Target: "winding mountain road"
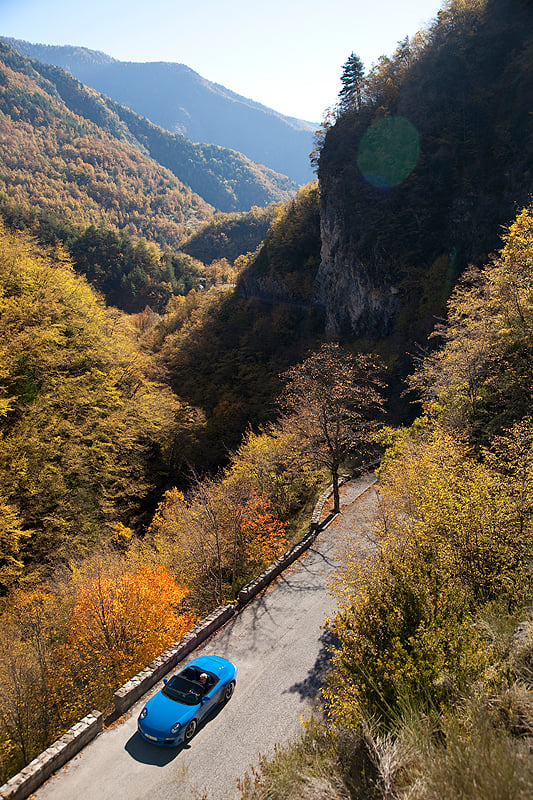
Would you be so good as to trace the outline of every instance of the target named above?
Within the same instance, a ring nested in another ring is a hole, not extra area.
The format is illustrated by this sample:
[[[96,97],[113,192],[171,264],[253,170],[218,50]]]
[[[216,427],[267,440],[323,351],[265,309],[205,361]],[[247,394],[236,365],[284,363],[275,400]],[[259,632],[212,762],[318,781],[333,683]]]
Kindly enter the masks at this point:
[[[152,797],[162,800],[230,800],[238,796],[238,781],[250,767],[258,762],[259,755],[271,753],[277,742],[284,743],[299,733],[302,719],[311,715],[327,658],[328,635],[322,628],[324,619],[336,609],[328,585],[348,540],[360,539],[362,546],[373,546],[367,535],[376,503],[373,475],[365,475],[342,488],[342,512],[320,533],[312,547],[270,586],[192,654],[215,653],[232,660],[240,668],[234,698],[210,717],[187,746],[176,749],[158,748],[142,740],[136,731],[137,716],[147,698],[159,689],[160,684],[113,725],[101,734],[36,792],[32,797],[39,800],[141,800]]]

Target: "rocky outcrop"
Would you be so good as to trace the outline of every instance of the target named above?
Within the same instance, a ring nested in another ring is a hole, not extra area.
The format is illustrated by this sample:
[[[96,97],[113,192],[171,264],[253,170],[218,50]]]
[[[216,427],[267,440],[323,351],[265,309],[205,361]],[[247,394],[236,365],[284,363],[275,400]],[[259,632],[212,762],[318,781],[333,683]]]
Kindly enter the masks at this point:
[[[324,307],[326,332],[330,338],[345,333],[375,337],[379,337],[389,333],[400,307],[398,289],[387,278],[387,264],[375,256],[367,261],[360,258],[347,237],[340,210],[323,198],[321,202],[321,262],[315,280],[313,301]]]

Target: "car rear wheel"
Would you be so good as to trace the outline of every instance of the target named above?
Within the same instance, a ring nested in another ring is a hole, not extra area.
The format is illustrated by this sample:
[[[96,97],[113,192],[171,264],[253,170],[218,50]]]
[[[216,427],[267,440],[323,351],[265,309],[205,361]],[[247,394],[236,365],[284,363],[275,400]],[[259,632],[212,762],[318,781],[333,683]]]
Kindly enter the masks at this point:
[[[186,742],[190,741],[194,735],[197,727],[197,723],[196,719],[192,719],[188,724],[185,730],[184,737]]]
[[[235,686],[235,682],[233,681],[226,686],[224,693],[224,701],[228,702],[230,698],[231,698],[234,691]]]

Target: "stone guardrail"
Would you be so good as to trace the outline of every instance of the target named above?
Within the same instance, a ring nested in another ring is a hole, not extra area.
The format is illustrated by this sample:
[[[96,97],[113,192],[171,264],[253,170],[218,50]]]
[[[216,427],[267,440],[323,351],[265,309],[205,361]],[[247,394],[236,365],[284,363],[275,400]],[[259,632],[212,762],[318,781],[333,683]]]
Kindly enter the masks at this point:
[[[249,602],[257,593],[271,582],[283,571],[291,564],[310,546],[317,536],[319,528],[311,530],[297,543],[288,551],[284,554],[266,570],[239,591],[238,596],[239,605],[242,606]]]
[[[103,730],[104,719],[101,712],[94,711],[70,729],[60,738],[0,788],[0,800],[24,800],[54,772],[62,766]],[[194,627],[177,642],[159,656],[149,665],[117,690],[114,695],[115,712],[110,717],[114,719],[121,715],[194,649],[229,620],[236,612],[235,605],[224,605],[215,610]],[[321,529],[320,519],[326,502],[332,493],[332,485],[320,497],[315,506],[308,532],[270,567],[239,591],[238,604],[241,608],[299,557],[313,543]],[[359,474],[376,465],[372,463],[360,469]],[[353,476],[344,476],[339,481],[340,486]]]
[[[0,797],[4,800],[23,800],[47,780],[50,775],[62,766],[76,754],[99,733],[103,730],[103,714],[98,711],[93,711],[72,727],[54,743],[38,756],[0,788]]]

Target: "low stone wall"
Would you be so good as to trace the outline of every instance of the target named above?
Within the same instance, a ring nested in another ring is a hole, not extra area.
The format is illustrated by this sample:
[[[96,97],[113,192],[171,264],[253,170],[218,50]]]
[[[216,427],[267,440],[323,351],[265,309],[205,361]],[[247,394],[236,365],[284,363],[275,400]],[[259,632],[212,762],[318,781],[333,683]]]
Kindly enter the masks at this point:
[[[298,558],[314,542],[320,528],[316,527],[308,532],[305,536],[268,568],[262,573],[239,591],[238,598],[239,605],[244,605],[250,601],[257,593],[271,582],[284,570]]]
[[[216,630],[232,617],[235,612],[235,606],[227,605],[218,608],[205,618],[173,645],[159,656],[149,665],[126,683],[114,695],[114,704],[117,715],[121,715],[159,680]]]
[[[4,800],[24,800],[50,777],[50,775],[66,763],[99,733],[103,730],[103,714],[98,711],[93,711],[70,729],[54,743],[0,788],[0,797]]]
[[[318,531],[320,528],[320,522],[325,503],[326,503],[333,493],[333,485],[330,485],[319,498],[315,505],[311,520],[310,530]],[[350,480],[350,476],[341,476],[339,479],[339,487]]]

